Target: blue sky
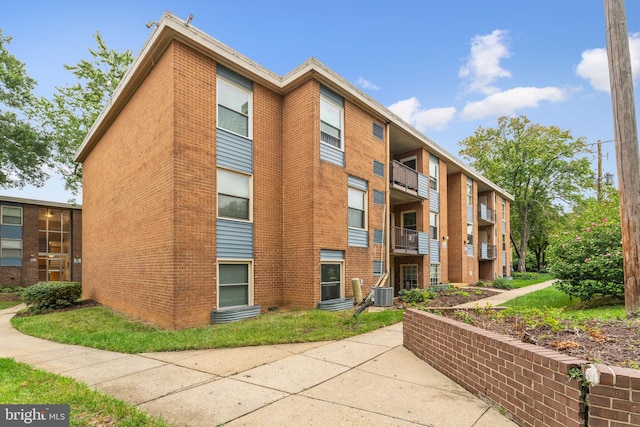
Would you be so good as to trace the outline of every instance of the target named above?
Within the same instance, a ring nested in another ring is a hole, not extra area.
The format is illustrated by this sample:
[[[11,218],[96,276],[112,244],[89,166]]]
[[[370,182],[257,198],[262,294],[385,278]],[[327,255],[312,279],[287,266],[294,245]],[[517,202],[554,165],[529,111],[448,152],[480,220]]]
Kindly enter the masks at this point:
[[[49,96],[58,88],[74,83],[73,75],[64,69],[64,64],[73,65],[89,57],[88,48],[95,48],[94,33],[99,30],[109,48],[121,51],[128,49],[137,54],[152,31],[144,24],[159,19],[165,10],[185,19],[193,13],[193,25],[275,73],[285,74],[313,56],[402,117],[451,153],[458,154],[458,143],[480,127],[495,127],[497,117],[504,115],[525,115],[534,123],[570,130],[574,137],[584,136],[590,143],[613,140],[612,112],[607,70],[604,8],[602,0],[474,1],[397,0],[393,2],[374,0],[275,1],[237,0],[194,1],[126,1],[93,2],[20,0],[3,4],[0,22],[4,35],[14,37],[8,50],[26,65],[28,73],[38,81],[36,94]],[[627,0],[626,9],[636,88],[640,87],[640,0]],[[75,197],[63,189],[62,181],[54,176],[43,188],[0,190],[2,195],[64,202]],[[616,174],[614,143],[603,143],[604,171]],[[635,100],[640,99],[640,91],[636,89]]]

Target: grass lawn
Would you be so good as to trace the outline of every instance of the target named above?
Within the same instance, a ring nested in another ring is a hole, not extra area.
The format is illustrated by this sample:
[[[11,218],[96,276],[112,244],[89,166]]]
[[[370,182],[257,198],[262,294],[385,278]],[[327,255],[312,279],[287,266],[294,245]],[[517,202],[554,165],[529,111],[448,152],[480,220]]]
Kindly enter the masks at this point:
[[[518,279],[514,278],[509,282],[513,288],[520,288],[547,281],[554,279],[549,273],[535,273],[537,277],[533,279]]]
[[[334,340],[346,338],[396,323],[402,320],[403,311],[397,310],[363,313],[354,319],[352,310],[333,312],[316,310],[266,313],[254,318],[233,323],[213,325],[176,331],[162,330],[136,321],[132,321],[104,306],[98,306],[69,311],[57,312],[35,316],[15,317],[10,321],[15,328],[26,334],[62,343],[73,344],[125,353],[135,353],[249,346],[288,343]]]
[[[0,300],[0,310],[1,310],[13,307],[21,303],[23,301],[6,301]]]
[[[501,305],[511,308],[536,308],[540,309],[547,308],[563,308],[559,315],[564,318],[570,318],[578,320],[593,318],[605,319],[624,319],[626,316],[624,302],[610,297],[596,298],[587,302],[583,302],[576,298],[572,298],[561,292],[556,286],[552,286],[547,288],[521,296]]]
[[[0,358],[0,402],[4,404],[70,404],[70,426],[100,425],[117,426],[148,426],[161,427],[171,425],[160,419],[152,417],[141,411],[121,401],[92,390],[87,386],[72,379],[38,370],[32,368],[26,364],[16,362],[12,359]]]

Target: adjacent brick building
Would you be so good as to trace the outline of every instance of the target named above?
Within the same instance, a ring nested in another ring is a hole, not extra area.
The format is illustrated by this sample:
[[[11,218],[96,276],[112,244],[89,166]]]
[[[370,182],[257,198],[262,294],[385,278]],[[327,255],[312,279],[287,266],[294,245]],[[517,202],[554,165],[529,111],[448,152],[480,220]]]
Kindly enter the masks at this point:
[[[41,281],[82,281],[82,240],[81,236],[82,222],[82,211],[80,206],[68,204],[33,200],[0,195],[0,285],[9,286],[28,286]]]
[[[83,254],[84,295],[137,317],[172,329],[208,324],[215,313],[285,306],[313,309],[319,301],[349,297],[352,293],[351,278],[363,278],[363,295],[388,271],[387,285],[396,290],[452,281],[470,283],[510,274],[510,250],[508,244],[510,195],[471,169],[314,58],[284,76],[278,76],[170,14],[165,14],[79,150],[76,159],[83,164],[84,247]]]

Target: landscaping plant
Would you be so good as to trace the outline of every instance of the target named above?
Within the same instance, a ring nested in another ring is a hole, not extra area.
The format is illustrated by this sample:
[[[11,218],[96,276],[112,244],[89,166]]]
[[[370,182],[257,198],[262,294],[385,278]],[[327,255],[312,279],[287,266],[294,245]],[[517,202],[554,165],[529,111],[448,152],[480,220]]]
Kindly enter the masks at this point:
[[[22,293],[23,300],[31,312],[36,312],[67,307],[72,305],[80,298],[82,291],[81,283],[76,282],[40,282],[25,289]]]
[[[558,288],[567,295],[579,298],[583,301],[587,301],[597,295],[618,297],[624,295],[623,261],[619,205],[619,199],[615,192],[609,191],[606,199],[601,201],[591,200],[577,213],[571,215],[565,229],[554,235],[550,248],[551,270],[553,276],[559,279]]]

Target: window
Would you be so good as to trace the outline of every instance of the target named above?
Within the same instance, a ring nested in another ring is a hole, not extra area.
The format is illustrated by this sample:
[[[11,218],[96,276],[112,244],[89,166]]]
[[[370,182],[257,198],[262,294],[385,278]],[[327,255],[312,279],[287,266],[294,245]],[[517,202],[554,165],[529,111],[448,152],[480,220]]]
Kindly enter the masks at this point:
[[[22,258],[22,245],[23,243],[21,239],[1,239],[0,244],[0,258]]]
[[[430,285],[432,286],[436,286],[440,284],[441,282],[441,268],[440,264],[430,264]]]
[[[233,219],[250,220],[251,208],[251,176],[222,169],[218,169],[217,174],[218,196],[218,216]]]
[[[384,130],[383,126],[375,122],[373,122],[373,134],[377,139],[384,140]]]
[[[348,226],[355,228],[366,229],[366,192],[349,186],[348,191]]]
[[[342,294],[342,262],[321,262],[321,299],[322,301],[341,298]]]
[[[506,252],[507,246],[506,234],[502,234],[502,250]]]
[[[505,221],[506,221],[506,205],[505,201],[502,201],[502,220]]]
[[[22,225],[22,207],[2,206],[1,209],[0,223],[3,225],[18,225],[18,226]]]
[[[438,213],[434,212],[430,212],[430,238],[434,240],[438,240],[439,238],[439,217]]]
[[[474,244],[473,225],[474,224],[468,224],[467,227],[467,241],[469,245],[473,245]]]
[[[413,211],[409,212],[403,212],[402,215],[402,228],[416,231],[417,229],[417,213],[416,211]]]
[[[417,158],[416,156],[412,156],[412,157],[401,159],[401,161],[400,162],[406,166],[414,170],[417,170]]]
[[[236,306],[249,305],[250,301],[250,263],[246,262],[239,262],[237,263],[219,263],[219,270],[218,281],[219,285],[218,300],[218,308],[231,307]]]
[[[321,141],[341,150],[343,149],[342,144],[343,112],[343,108],[321,95],[320,102],[320,116],[321,121],[320,125],[321,129]]]
[[[433,156],[430,156],[429,168],[430,188],[435,191],[438,191],[438,185],[439,163],[439,159]]]
[[[404,289],[413,289],[418,287],[418,265],[401,265],[401,276],[402,284]]]
[[[217,93],[218,103],[218,110],[217,114],[218,120],[218,128],[219,128],[250,138],[251,124],[252,96],[250,91],[235,85],[218,77]]]
[[[467,181],[466,191],[467,199],[467,205],[469,206],[473,206],[473,182],[470,178]]]

